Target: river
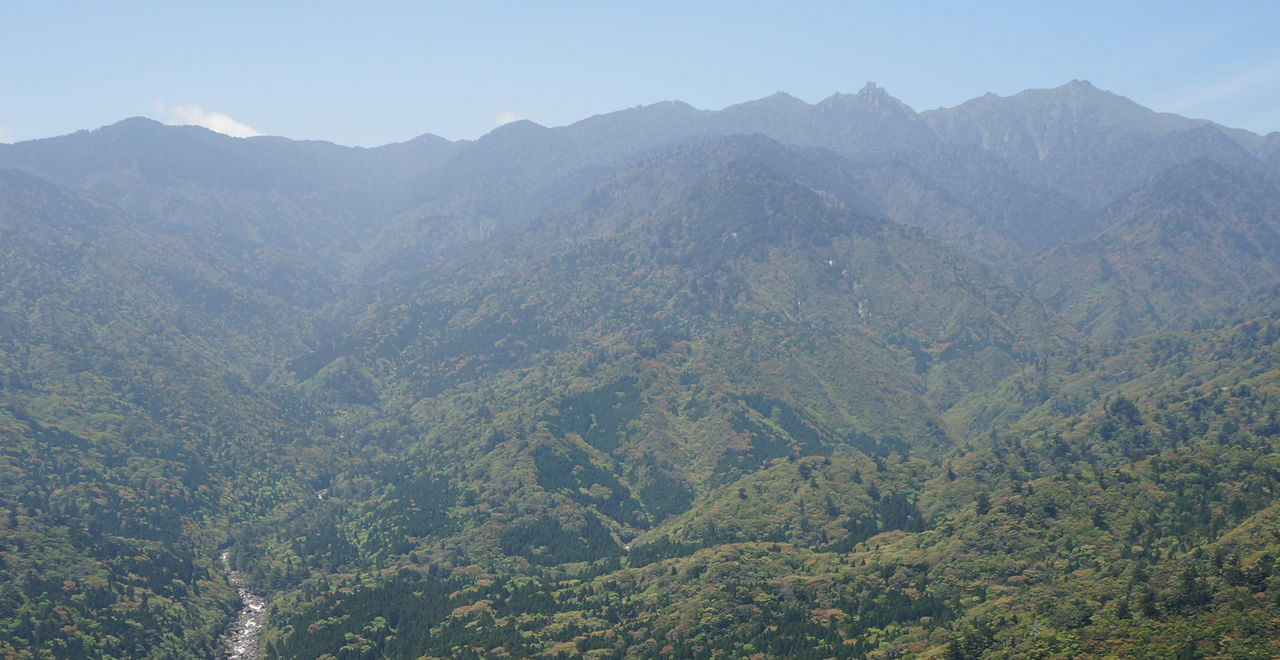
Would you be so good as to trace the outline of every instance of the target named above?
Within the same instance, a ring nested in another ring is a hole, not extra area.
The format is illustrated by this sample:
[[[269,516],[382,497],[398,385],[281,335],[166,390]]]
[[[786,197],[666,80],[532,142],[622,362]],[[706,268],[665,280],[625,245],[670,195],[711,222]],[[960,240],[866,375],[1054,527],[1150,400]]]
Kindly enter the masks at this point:
[[[218,660],[257,660],[259,656],[257,639],[265,626],[268,614],[265,600],[248,589],[242,574],[230,566],[230,550],[225,548],[220,555],[224,572],[230,584],[236,588],[241,600],[241,608],[235,620],[221,638],[221,654]],[[322,502],[329,489],[325,488],[315,491],[316,498]]]
[[[222,649],[221,660],[256,660],[259,656],[257,639],[264,627],[268,613],[265,600],[249,590],[243,577],[239,571],[232,569],[229,561],[230,551],[225,549],[220,556],[227,579],[238,591],[242,605],[238,615],[222,638]]]

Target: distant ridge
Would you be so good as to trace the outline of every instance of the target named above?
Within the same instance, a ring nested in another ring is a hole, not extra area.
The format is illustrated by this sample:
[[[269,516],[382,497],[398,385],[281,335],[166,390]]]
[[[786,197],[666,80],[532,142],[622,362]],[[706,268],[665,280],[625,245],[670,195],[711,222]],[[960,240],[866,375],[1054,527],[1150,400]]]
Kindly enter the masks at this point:
[[[281,660],[541,657],[976,660],[1004,657],[1278,657],[1280,612],[1280,132],[1263,137],[1149,110],[1081,80],[919,114],[874,83],[810,104],[782,93],[711,112],[673,101],[621,110],[556,128],[515,120],[471,142],[427,136],[370,150],[274,137],[238,138],[136,118],[62,137],[0,146],[0,656],[7,658],[216,658],[248,589],[262,600],[260,654]]]
[[[1027,90],[1009,97],[988,94],[955,107],[926,111],[921,115],[941,139],[952,143],[977,145],[1095,208],[1137,187],[1169,166],[1203,157],[1239,165],[1258,164],[1253,152],[1262,147],[1262,139],[1246,131],[1227,129],[1207,121],[1154,112],[1126,98],[1094,87],[1087,81],[1074,80],[1056,89]]]

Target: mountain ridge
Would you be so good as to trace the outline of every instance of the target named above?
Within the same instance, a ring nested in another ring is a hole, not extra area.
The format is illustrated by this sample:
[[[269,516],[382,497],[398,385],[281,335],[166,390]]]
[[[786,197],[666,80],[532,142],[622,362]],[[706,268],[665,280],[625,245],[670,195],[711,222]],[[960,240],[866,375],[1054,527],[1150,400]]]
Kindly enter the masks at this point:
[[[916,113],[874,84],[810,104],[782,93],[712,112],[673,102],[622,110],[559,128],[514,121],[472,142],[426,136],[370,150],[266,137],[239,139],[140,119],[53,140],[0,146],[0,652],[20,658],[209,658],[238,606],[220,556],[265,603],[258,649],[265,658],[716,657],[905,659],[1029,657],[1273,657],[1280,634],[1280,502],[1280,327],[1274,302],[1280,276],[1280,186],[1266,152],[1211,124],[1162,116],[1079,81],[945,114]]]

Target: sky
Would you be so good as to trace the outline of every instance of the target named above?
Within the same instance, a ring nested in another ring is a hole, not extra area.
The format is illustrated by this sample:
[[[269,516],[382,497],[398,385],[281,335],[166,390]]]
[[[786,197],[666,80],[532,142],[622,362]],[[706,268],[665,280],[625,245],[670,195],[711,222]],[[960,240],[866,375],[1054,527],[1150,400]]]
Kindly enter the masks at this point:
[[[676,99],[704,109],[717,109],[783,91],[814,104],[835,92],[852,93],[871,80],[918,111],[953,106],[991,91],[1002,96],[1082,79],[1151,108],[1263,133],[1280,130],[1280,2],[991,2],[983,4],[946,2],[556,2],[295,2],[79,2],[0,0],[0,143],[45,138],[143,116],[174,124],[196,124],[239,137],[264,134],[366,147],[404,141],[428,132],[453,140],[473,139],[514,118],[555,126],[629,107]]]

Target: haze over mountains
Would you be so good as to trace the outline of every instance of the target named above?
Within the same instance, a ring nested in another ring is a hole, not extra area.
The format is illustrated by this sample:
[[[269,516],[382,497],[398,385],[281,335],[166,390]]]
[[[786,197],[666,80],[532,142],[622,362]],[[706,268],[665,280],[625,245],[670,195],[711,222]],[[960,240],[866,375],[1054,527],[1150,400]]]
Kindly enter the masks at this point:
[[[271,606],[260,643],[265,657],[886,657],[1272,657],[1280,634],[1280,588],[1272,578],[1280,516],[1280,398],[1280,132],[1266,136],[1152,111],[1078,80],[1062,86],[918,113],[874,85],[811,105],[782,93],[711,112],[672,102],[628,109],[553,129],[514,121],[473,142],[424,137],[371,150],[267,137],[242,139],[135,118],[92,131],[0,147],[0,647],[18,657],[209,657],[238,602],[215,558],[222,548]]]

